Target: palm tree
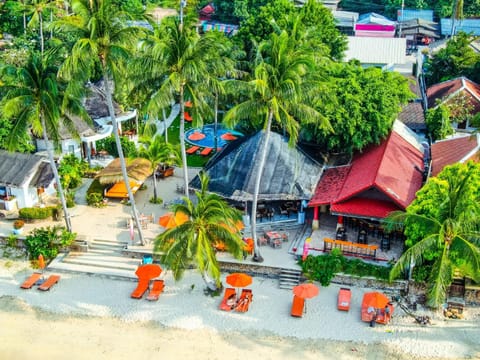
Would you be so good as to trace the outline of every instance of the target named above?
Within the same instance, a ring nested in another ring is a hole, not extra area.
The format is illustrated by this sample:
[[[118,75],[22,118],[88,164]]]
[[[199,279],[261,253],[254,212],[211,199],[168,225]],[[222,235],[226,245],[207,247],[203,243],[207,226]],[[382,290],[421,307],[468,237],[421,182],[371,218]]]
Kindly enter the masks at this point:
[[[237,222],[241,220],[241,213],[227,204],[222,198],[215,194],[207,193],[208,183],[208,176],[201,171],[200,176],[201,182],[201,190],[196,192],[196,205],[187,197],[183,198],[183,204],[174,205],[173,210],[175,214],[180,213],[186,214],[189,220],[182,224],[165,231],[156,238],[154,248],[155,252],[161,253],[161,262],[171,269],[176,280],[181,279],[186,270],[194,263],[210,289],[215,290],[221,287],[220,270],[216,257],[214,245],[219,241],[224,242],[227,250],[237,258],[241,257],[244,245],[241,236],[235,227]],[[209,280],[213,278],[214,284]]]
[[[299,127],[298,120],[309,121],[317,121],[323,128],[328,128],[329,124],[320,114],[309,105],[307,95],[311,91],[307,88],[309,72],[314,70],[314,63],[312,55],[306,51],[295,47],[287,33],[283,31],[279,34],[273,33],[268,41],[262,42],[259,46],[256,65],[254,71],[253,79],[246,84],[250,90],[250,98],[234,107],[224,116],[224,121],[229,127],[234,127],[238,121],[248,119],[263,127],[265,134],[259,150],[261,156],[254,189],[251,220],[252,236],[254,240],[254,261],[263,261],[257,245],[256,224],[256,215],[258,198],[262,176],[269,147],[270,134],[274,121],[286,130],[290,136],[290,144],[294,144],[297,140]]]
[[[49,11],[58,10],[57,5],[55,0],[52,1],[48,0],[29,0],[31,1],[23,4],[24,14],[31,16],[28,26],[33,27],[38,25],[39,32],[40,46],[41,53],[43,54],[44,50],[44,33],[43,18],[43,14],[45,10],[51,10]]]
[[[142,65],[137,67],[143,71],[139,79],[137,87],[149,92],[150,99],[148,112],[156,116],[173,102],[180,103],[180,140],[184,178],[185,197],[189,192],[189,185],[186,148],[185,143],[185,114],[184,107],[186,99],[190,99],[195,109],[195,124],[200,125],[202,121],[202,114],[209,112],[205,96],[203,83],[208,81],[212,65],[224,47],[224,43],[220,41],[210,33],[201,36],[196,32],[193,20],[188,18],[184,20],[184,25],[180,26],[179,20],[175,18],[167,18],[162,21],[157,37],[148,39],[143,43]]]
[[[480,172],[480,166],[471,162],[467,164],[459,164],[448,167],[439,174],[437,178],[431,178],[423,188],[418,192],[416,200],[410,205],[406,212],[394,212],[387,219],[388,228],[400,223],[405,225],[405,233],[407,237],[407,244],[412,244],[412,238],[420,239],[405,251],[391,270],[390,277],[393,280],[414,264],[420,264],[430,259],[433,264],[428,280],[427,303],[431,307],[436,308],[443,303],[446,297],[448,287],[452,281],[454,271],[459,271],[462,275],[471,277],[475,281],[480,281],[480,203],[478,183]]]
[[[154,203],[158,202],[157,201],[157,184],[156,179],[155,170],[158,164],[162,164],[166,166],[179,165],[181,162],[181,157],[177,149],[174,145],[167,143],[163,142],[158,135],[151,139],[147,137],[139,139],[146,147],[141,148],[139,152],[139,156],[144,158],[150,161],[152,165],[154,186]]]
[[[121,145],[118,126],[113,105],[113,93],[112,84],[118,84],[124,75],[125,64],[129,59],[141,29],[126,24],[129,18],[126,14],[118,10],[111,0],[73,0],[72,5],[73,14],[55,23],[54,28],[58,27],[64,31],[71,32],[79,37],[72,49],[62,68],[62,75],[69,80],[86,80],[94,71],[96,66],[98,66],[104,81],[105,96],[110,117],[113,127],[113,132],[120,160],[122,173],[129,197],[133,216],[136,223],[141,244],[145,245],[135,201],[129,182],[124,155]]]
[[[68,86],[57,79],[58,67],[54,65],[53,60],[58,56],[56,50],[49,50],[42,56],[32,52],[28,61],[23,67],[15,68],[10,67],[4,69],[3,78],[7,80],[7,90],[6,95],[2,100],[1,110],[6,117],[14,120],[15,124],[7,142],[8,150],[15,150],[19,136],[31,128],[34,134],[42,137],[45,143],[50,163],[61,201],[67,230],[71,232],[72,228],[63,189],[54,159],[53,151],[49,144],[49,135],[56,144],[59,140],[59,130],[62,120],[68,129],[74,129],[70,115],[77,114],[86,120],[88,116],[79,101],[82,97],[81,89],[75,89],[73,83]]]

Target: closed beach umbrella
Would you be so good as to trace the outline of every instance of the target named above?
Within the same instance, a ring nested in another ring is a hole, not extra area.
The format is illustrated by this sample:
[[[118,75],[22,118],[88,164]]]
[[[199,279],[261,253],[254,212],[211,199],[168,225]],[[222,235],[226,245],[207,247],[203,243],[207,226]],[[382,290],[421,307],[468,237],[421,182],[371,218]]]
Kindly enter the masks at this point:
[[[42,254],[41,253],[38,257],[38,265],[41,270],[42,270],[42,274],[45,267],[45,262],[44,258]]]
[[[201,140],[205,138],[206,136],[206,135],[198,131],[196,131],[187,137],[191,140]]]
[[[249,286],[252,282],[252,277],[244,273],[232,273],[226,277],[226,282],[230,285],[237,288],[242,287]]]
[[[315,285],[312,283],[305,283],[295,286],[293,289],[293,293],[297,296],[304,299],[312,298],[318,295],[319,293],[319,288]]]
[[[169,212],[159,218],[159,225],[160,225],[165,228],[168,229],[175,227],[184,223],[188,220],[188,216],[182,212],[178,212],[174,214],[173,212]]]

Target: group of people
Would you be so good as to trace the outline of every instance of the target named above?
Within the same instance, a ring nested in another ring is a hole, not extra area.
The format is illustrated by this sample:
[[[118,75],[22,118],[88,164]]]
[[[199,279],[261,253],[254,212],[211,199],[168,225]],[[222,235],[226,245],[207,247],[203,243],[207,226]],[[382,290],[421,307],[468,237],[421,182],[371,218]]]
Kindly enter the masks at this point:
[[[374,327],[376,322],[377,322],[377,319],[381,319],[385,320],[383,322],[388,324],[391,318],[391,314],[389,304],[387,304],[384,309],[376,309],[372,306],[370,306],[367,310],[368,313],[371,314],[370,325],[370,327]]]

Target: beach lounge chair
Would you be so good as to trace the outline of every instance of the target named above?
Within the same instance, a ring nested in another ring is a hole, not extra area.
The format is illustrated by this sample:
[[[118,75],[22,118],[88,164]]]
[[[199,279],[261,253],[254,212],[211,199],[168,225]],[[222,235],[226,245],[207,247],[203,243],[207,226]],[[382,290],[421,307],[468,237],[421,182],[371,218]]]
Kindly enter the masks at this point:
[[[207,147],[203,149],[200,153],[200,155],[204,156],[208,156],[213,150],[213,148]]]
[[[303,317],[304,312],[305,300],[306,299],[294,295],[292,305],[291,312],[291,316],[296,317]]]
[[[23,289],[29,289],[39,281],[42,275],[41,273],[33,273],[22,283],[20,287]]]
[[[243,289],[240,297],[235,308],[236,311],[241,312],[247,312],[249,308],[250,303],[252,302],[253,298],[252,290],[250,289]]]
[[[149,287],[150,279],[146,278],[139,278],[139,280],[137,286],[131,294],[131,298],[139,299],[142,298],[145,293],[148,289]]]
[[[338,310],[349,311],[351,300],[351,290],[347,288],[342,288],[339,290],[338,297],[337,306]]]
[[[165,286],[164,281],[165,280],[153,280],[152,288],[151,289],[146,299],[150,301],[156,301],[158,300],[160,295],[163,291]]]
[[[186,151],[187,154],[194,154],[201,148],[198,146],[193,146],[188,149]]]
[[[226,288],[224,294],[222,301],[219,306],[219,309],[226,311],[231,311],[232,309],[233,308],[229,305],[227,305],[227,300],[232,296],[236,296],[236,290],[233,288]]]
[[[60,277],[59,275],[50,275],[39,287],[38,285],[38,290],[45,291],[46,291],[50,290],[53,285],[54,285],[59,281]]]

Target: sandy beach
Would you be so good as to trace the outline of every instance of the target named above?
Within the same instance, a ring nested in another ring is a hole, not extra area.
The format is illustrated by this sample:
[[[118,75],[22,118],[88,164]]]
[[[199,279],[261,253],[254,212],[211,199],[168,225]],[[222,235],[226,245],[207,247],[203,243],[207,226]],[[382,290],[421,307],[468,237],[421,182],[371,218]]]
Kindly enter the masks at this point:
[[[206,296],[203,291],[204,285],[200,276],[194,271],[188,272],[182,281],[175,283],[169,272],[165,274],[166,289],[157,302],[131,299],[129,295],[135,287],[135,282],[78,274],[61,274],[61,281],[48,292],[42,292],[35,289],[23,290],[19,286],[32,271],[28,262],[2,259],[0,265],[0,359],[30,359],[42,352],[42,358],[63,359],[67,353],[70,359],[118,359],[145,358],[159,354],[164,359],[219,359],[223,358],[236,359],[252,356],[264,359],[328,359],[335,357],[342,359],[401,359],[480,358],[480,311],[468,310],[464,320],[446,320],[439,315],[433,319],[433,326],[422,327],[399,311],[394,316],[391,324],[386,326],[378,325],[372,328],[360,320],[360,304],[363,293],[369,289],[353,288],[352,306],[350,312],[338,312],[335,305],[339,286],[333,285],[321,289],[318,297],[308,300],[306,313],[303,318],[292,318],[289,313],[292,299],[291,291],[279,289],[277,280],[255,277],[251,287],[255,299],[246,314],[219,311],[220,297]]]

